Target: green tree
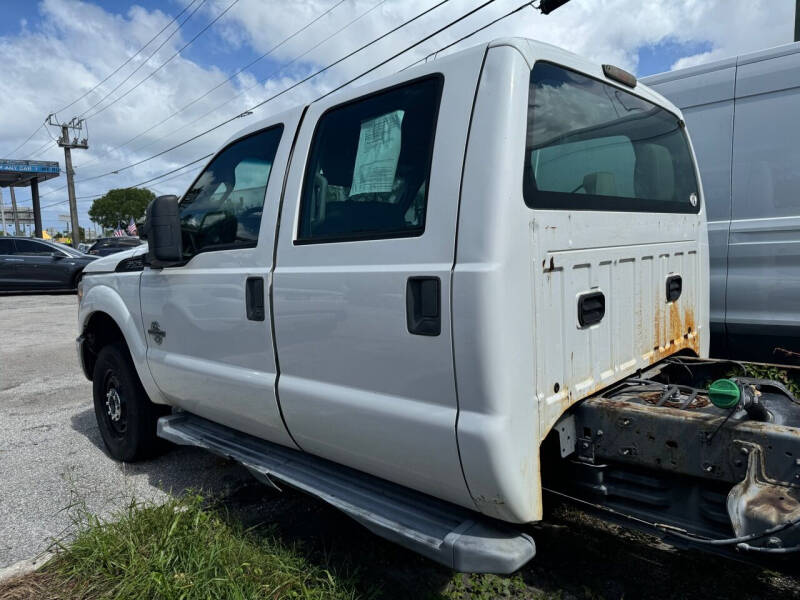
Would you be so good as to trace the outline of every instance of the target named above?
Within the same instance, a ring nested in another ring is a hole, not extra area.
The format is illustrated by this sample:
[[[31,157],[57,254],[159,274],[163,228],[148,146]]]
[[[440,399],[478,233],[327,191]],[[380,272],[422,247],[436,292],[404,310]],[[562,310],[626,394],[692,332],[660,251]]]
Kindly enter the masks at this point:
[[[115,228],[119,225],[126,227],[132,217],[137,223],[143,219],[147,205],[156,197],[150,190],[143,188],[131,188],[129,189],[112,189],[103,196],[95,200],[88,212],[91,220],[105,228]]]

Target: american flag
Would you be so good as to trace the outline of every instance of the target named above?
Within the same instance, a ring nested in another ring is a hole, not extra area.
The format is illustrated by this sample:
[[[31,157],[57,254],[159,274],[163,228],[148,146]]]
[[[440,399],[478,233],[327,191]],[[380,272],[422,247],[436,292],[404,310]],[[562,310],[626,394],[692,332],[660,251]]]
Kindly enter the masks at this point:
[[[138,234],[136,224],[133,218],[131,217],[130,221],[126,229],[127,233],[132,236],[134,236]]]
[[[116,237],[124,237],[125,235],[125,231],[118,225],[118,226],[113,232],[113,236]]]

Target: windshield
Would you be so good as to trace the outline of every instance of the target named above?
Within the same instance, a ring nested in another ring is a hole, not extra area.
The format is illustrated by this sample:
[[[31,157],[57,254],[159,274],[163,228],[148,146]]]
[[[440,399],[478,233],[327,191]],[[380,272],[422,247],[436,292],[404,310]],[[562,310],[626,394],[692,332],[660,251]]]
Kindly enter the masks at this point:
[[[683,125],[675,115],[635,95],[603,82],[546,62],[537,62],[531,72],[523,188],[526,203],[533,208],[696,213],[699,209],[698,188],[694,164]]]

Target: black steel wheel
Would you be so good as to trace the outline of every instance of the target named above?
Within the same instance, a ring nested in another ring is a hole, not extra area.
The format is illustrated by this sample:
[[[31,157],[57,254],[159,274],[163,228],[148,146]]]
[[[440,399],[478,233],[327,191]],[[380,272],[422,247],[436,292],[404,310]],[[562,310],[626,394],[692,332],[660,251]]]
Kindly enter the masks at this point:
[[[95,414],[103,441],[110,455],[119,461],[132,462],[151,457],[159,453],[166,444],[156,436],[157,419],[168,412],[168,408],[151,402],[141,384],[127,349],[122,343],[113,343],[103,348],[98,355],[93,374],[93,390]]]

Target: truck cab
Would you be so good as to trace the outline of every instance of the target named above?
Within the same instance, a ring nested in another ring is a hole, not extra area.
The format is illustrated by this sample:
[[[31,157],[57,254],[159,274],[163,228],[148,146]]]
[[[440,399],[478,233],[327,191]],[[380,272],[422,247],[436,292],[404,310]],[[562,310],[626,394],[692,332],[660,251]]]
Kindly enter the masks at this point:
[[[298,462],[394,489],[501,522],[521,524],[542,519],[541,445],[576,403],[672,356],[708,356],[708,248],[702,187],[682,115],[677,108],[617,67],[596,65],[555,47],[525,39],[502,39],[443,57],[262,120],[234,136],[216,154],[180,199],[161,196],[148,210],[146,247],[99,259],[87,267],[80,292],[79,353],[85,373],[93,382],[97,419],[112,457],[136,460],[154,452],[157,434],[180,443],[197,443],[242,460],[251,470],[313,492],[316,486],[262,465],[267,447]],[[386,525],[384,512],[368,523],[377,530]],[[195,423],[180,433],[175,417]],[[223,438],[239,450],[220,450]]]

